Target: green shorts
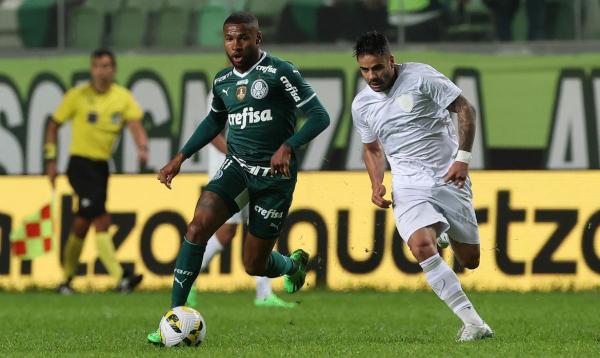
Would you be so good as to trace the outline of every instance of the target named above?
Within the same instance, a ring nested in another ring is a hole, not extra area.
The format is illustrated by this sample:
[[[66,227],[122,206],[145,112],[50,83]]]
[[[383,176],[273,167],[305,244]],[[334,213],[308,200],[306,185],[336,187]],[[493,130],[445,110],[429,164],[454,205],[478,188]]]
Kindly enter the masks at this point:
[[[248,165],[242,160],[228,154],[221,167],[203,190],[215,193],[224,200],[230,211],[230,215],[234,214],[246,205],[249,204],[248,230],[251,234],[259,238],[269,240],[278,238],[292,202],[297,176],[297,170],[295,165],[290,165],[291,179],[280,175],[272,176],[268,174],[269,167]]]

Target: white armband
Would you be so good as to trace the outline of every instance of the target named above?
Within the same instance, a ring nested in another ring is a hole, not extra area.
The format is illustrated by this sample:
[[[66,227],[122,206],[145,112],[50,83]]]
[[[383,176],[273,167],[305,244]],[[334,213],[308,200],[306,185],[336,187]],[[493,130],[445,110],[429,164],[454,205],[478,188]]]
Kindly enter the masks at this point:
[[[472,153],[467,151],[459,150],[455,158],[455,161],[459,161],[468,164],[470,164],[472,157]]]

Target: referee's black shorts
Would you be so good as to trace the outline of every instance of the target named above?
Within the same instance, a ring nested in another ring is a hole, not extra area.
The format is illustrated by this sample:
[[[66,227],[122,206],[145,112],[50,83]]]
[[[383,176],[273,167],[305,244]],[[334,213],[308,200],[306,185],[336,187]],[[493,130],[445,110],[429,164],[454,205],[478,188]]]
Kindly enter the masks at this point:
[[[106,213],[105,203],[107,198],[107,190],[109,170],[107,161],[98,160],[94,160],[79,156],[71,156],[68,164],[67,173],[68,179],[71,185],[78,197],[79,202],[77,215],[89,219],[93,219]]]

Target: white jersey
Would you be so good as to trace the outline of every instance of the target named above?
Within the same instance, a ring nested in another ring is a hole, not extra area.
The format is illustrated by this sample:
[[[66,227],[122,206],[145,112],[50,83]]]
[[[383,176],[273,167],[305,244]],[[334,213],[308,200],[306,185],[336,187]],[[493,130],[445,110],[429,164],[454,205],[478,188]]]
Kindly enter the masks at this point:
[[[413,186],[430,186],[443,185],[443,178],[451,164],[458,149],[458,138],[447,107],[460,95],[461,90],[442,74],[428,65],[417,63],[405,63],[397,66],[398,77],[388,93],[373,91],[368,85],[355,96],[352,105],[353,124],[360,136],[363,143],[371,143],[379,139],[382,145],[396,182],[402,185]]]

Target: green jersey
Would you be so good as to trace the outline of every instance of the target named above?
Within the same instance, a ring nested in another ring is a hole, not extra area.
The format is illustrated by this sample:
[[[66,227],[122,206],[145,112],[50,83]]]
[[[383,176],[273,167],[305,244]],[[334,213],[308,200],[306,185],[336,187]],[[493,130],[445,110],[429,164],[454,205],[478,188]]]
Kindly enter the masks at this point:
[[[240,73],[231,67],[221,71],[216,75],[213,85],[213,98],[211,110],[217,113],[226,112],[228,128],[227,140],[228,152],[232,155],[250,163],[268,165],[272,156],[284,142],[294,134],[296,123],[296,109],[300,108],[317,96],[294,65],[263,52],[257,63],[244,73]]]

